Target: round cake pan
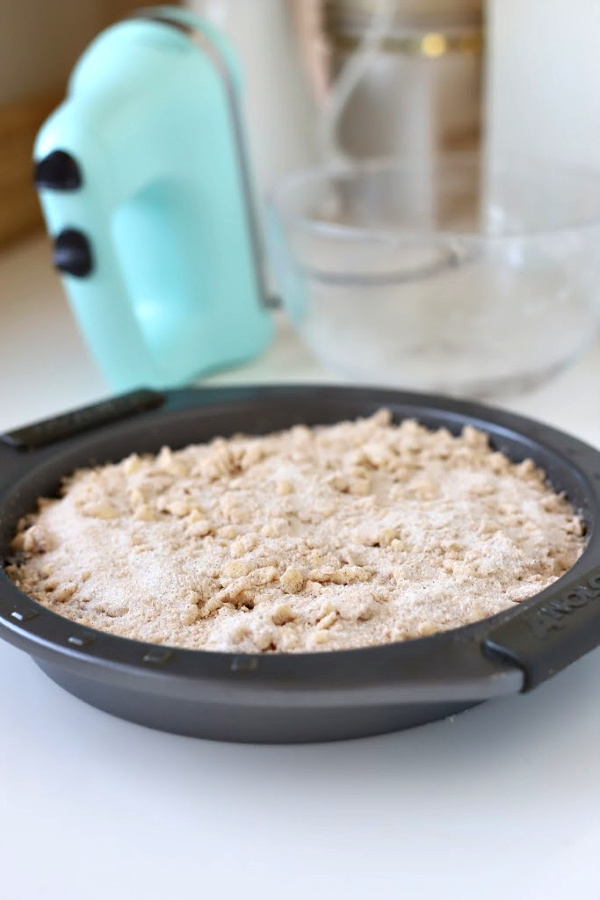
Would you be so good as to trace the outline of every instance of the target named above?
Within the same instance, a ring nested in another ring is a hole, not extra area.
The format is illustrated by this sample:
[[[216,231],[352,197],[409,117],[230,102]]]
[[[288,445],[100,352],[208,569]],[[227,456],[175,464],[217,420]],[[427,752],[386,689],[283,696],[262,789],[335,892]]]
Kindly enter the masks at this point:
[[[119,460],[132,452],[157,452],[165,443],[173,448],[239,432],[261,434],[299,424],[328,424],[390,408],[396,421],[411,417],[432,428],[444,426],[456,434],[468,423],[488,433],[492,446],[517,462],[529,457],[545,470],[552,485],[565,494],[586,521],[587,547],[573,568],[549,588],[506,611],[476,623],[425,638],[355,650],[284,654],[244,654],[198,651],[143,643],[87,628],[49,611],[17,589],[2,569],[0,573],[0,636],[28,652],[47,675],[77,697],[107,712],[144,725],[186,735],[245,742],[305,742],[349,738],[406,728],[458,712],[486,700],[531,689],[600,644],[600,453],[572,437],[538,423],[494,409],[439,397],[351,387],[273,386],[218,389],[186,389],[163,393],[138,391],[0,436],[0,551],[3,561],[10,557],[9,545],[19,518],[35,508],[37,497],[55,494],[62,478],[78,467]]]

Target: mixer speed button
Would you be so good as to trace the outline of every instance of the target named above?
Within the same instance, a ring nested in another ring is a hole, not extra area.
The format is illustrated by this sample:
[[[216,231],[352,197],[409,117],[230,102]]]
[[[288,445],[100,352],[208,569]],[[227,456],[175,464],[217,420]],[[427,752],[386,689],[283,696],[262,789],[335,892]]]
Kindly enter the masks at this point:
[[[62,150],[55,150],[36,163],[34,169],[34,182],[37,188],[43,188],[61,191],[73,191],[79,189],[82,184],[81,172],[77,162],[72,155]]]
[[[53,261],[57,270],[78,277],[84,277],[90,274],[93,268],[93,260],[90,242],[83,232],[75,229],[65,229],[54,239]]]

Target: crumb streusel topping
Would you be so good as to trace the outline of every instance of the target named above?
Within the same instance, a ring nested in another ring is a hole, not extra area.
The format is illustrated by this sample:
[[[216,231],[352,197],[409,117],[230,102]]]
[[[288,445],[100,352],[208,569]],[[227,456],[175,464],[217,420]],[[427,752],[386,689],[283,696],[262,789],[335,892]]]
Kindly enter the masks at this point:
[[[173,451],[165,446],[156,457],[132,455],[121,462],[78,471],[65,480],[60,499],[41,499],[38,511],[22,521],[12,545],[15,556],[7,571],[21,589],[51,610],[87,626],[140,640],[198,649],[246,652],[337,650],[385,643],[426,635],[487,617],[542,590],[572,566],[584,548],[584,525],[569,503],[546,483],[545,474],[529,460],[516,464],[490,448],[485,434],[467,425],[459,438],[442,429],[433,432],[410,420],[395,426],[384,409],[370,418],[311,428],[302,425],[264,436],[237,436]]]

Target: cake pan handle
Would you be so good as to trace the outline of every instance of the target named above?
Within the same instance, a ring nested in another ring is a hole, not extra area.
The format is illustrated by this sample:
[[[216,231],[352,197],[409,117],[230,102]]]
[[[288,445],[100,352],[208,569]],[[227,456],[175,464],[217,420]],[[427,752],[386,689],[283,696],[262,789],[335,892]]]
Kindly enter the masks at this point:
[[[585,574],[562,585],[563,579],[542,594],[533,602],[524,602],[511,618],[490,631],[485,638],[483,646],[486,655],[501,659],[522,669],[524,676],[523,691],[531,690],[593,649],[600,645],[600,565]]]
[[[0,444],[8,445],[11,449],[21,451],[31,451],[77,435],[115,422],[161,406],[165,400],[165,395],[160,392],[147,389],[140,389],[135,391],[113,397],[89,406],[70,411],[0,435]]]

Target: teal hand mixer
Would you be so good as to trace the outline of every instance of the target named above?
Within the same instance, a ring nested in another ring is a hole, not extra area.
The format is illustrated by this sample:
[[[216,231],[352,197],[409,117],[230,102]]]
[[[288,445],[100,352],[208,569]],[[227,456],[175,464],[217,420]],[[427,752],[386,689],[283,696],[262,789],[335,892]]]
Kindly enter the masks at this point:
[[[239,363],[259,353],[271,339],[272,325],[262,257],[260,231],[252,190],[240,108],[240,76],[236,59],[224,38],[201,19],[182,10],[168,7],[151,9],[109,28],[90,45],[72,75],[66,100],[43,125],[34,148],[36,182],[47,226],[53,241],[55,266],[60,270],[73,313],[99,365],[114,389],[123,391],[138,385],[174,386],[217,368]]]

